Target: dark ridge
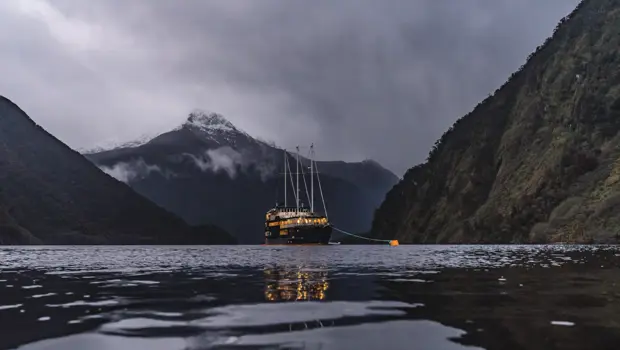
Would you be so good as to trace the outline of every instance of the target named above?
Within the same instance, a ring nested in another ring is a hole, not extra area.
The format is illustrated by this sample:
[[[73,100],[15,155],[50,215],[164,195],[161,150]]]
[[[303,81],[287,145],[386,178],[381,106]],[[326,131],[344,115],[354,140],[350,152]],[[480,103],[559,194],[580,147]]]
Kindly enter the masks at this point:
[[[180,218],[156,205],[135,192],[129,187],[102,172],[85,158],[48,133],[38,125],[22,110],[7,98],[0,96],[0,244],[32,244],[36,243],[53,244],[137,244],[142,243],[161,244],[221,243],[232,242],[229,236],[222,230],[214,226],[198,228],[189,226]]]

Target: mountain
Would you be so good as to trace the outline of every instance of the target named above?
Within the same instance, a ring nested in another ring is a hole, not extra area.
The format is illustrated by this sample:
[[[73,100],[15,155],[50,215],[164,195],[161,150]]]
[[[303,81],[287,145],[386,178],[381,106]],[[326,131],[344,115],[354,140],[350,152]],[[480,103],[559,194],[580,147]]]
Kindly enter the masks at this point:
[[[410,169],[399,183],[389,192],[374,218],[372,232],[375,237],[396,238],[404,242],[440,243],[579,242],[604,242],[615,241],[620,230],[620,106],[620,30],[620,3],[615,0],[587,0],[580,3],[574,11],[560,22],[553,35],[530,56],[525,64],[501,87],[460,120],[436,143],[426,162]]]
[[[194,109],[183,124],[171,131],[161,134],[138,146],[121,147],[101,152],[88,152],[85,156],[107,173],[128,184],[139,193],[194,224],[214,223],[230,232],[242,243],[252,244],[263,242],[264,214],[279,200],[283,201],[284,194],[283,171],[284,151],[271,144],[256,139],[238,128],[220,114]],[[373,213],[380,204],[388,190],[398,181],[397,177],[373,160],[354,163],[335,161],[317,162],[329,217],[336,226],[347,231],[366,232],[370,229]],[[315,204],[322,209],[317,182]],[[308,205],[302,180],[300,180],[302,199]],[[288,196],[289,203],[294,203],[293,194],[289,183]],[[300,161],[306,169],[309,165],[308,159],[301,156]],[[294,159],[290,155],[289,163],[294,167]]]
[[[84,157],[49,134],[33,121],[16,105],[0,95],[0,244],[117,244],[152,243],[161,244],[214,243],[235,242],[226,232],[214,226],[190,227],[183,220],[136,193],[128,186],[105,174]]]

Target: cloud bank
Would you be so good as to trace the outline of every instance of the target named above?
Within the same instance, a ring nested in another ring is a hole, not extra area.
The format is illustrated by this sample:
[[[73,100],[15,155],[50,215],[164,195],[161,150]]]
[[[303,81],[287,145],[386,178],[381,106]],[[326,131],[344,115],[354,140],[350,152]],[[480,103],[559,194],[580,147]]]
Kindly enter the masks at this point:
[[[316,0],[263,0],[259,1],[201,0],[17,0],[0,2],[0,92],[24,108],[33,119],[74,148],[91,148],[103,142],[129,140],[145,133],[168,130],[181,123],[185,115],[195,107],[218,111],[250,134],[273,140],[284,148],[315,142],[319,158],[351,160],[375,159],[398,174],[424,159],[436,139],[455,121],[502,84],[551,33],[557,22],[574,8],[579,0],[471,0],[467,1],[409,0]]]

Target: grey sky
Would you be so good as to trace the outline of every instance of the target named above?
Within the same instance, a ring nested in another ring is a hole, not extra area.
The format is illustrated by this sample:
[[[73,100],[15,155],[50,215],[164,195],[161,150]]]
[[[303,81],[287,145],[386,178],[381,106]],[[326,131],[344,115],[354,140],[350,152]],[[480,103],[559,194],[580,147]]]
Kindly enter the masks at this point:
[[[249,133],[288,147],[315,142],[321,158],[352,160],[372,158],[401,175],[405,169],[424,160],[432,144],[453,123],[503,82],[552,31],[558,21],[575,7],[578,0],[317,0],[220,0],[0,0],[0,93],[13,100],[41,125],[74,148],[90,147],[112,140],[126,141],[144,134],[164,131],[181,123],[192,109],[201,108],[218,112]]]

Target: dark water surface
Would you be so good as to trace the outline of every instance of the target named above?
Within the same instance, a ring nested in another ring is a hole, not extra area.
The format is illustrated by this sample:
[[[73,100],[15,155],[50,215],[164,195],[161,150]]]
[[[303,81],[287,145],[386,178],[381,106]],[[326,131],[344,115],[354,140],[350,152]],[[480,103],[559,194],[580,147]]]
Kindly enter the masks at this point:
[[[318,247],[266,247],[262,246],[200,247],[36,247],[0,248],[0,349],[172,349],[546,349],[620,349],[620,249],[608,246],[341,246]]]

